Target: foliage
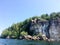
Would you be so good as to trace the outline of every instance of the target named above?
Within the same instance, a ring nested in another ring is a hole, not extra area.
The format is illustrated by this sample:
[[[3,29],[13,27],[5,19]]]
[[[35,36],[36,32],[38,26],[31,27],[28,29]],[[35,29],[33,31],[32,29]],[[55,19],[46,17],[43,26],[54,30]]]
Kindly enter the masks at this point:
[[[41,17],[42,18],[46,20],[49,20],[50,18],[48,14],[42,14]]]
[[[21,34],[23,36],[28,35],[28,33],[24,31],[22,31]]]
[[[27,35],[31,34],[32,36],[32,33],[30,33],[30,29],[28,28],[30,28],[31,20],[38,19],[41,21],[54,19],[57,19],[58,16],[60,19],[60,12],[56,13],[54,12],[49,15],[47,14],[43,14],[40,16],[35,16],[25,20],[25,21],[17,23],[18,24],[13,24],[11,25],[13,26],[9,27],[2,32],[1,37],[6,38],[8,36],[12,37],[13,36],[17,38],[18,38],[22,35]],[[40,35],[39,33],[38,35]]]

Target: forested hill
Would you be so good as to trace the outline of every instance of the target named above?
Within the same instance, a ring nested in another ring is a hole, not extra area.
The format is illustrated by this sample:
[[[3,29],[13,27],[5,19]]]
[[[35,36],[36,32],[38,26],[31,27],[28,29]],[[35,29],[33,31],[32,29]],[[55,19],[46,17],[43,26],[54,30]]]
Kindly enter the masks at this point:
[[[39,33],[34,33],[34,29],[32,32],[30,28],[31,28],[31,24],[35,23],[36,24],[38,24],[38,20],[41,22],[44,22],[49,21],[53,19],[55,19],[55,20],[59,18],[60,18],[60,12],[56,13],[54,12],[50,14],[43,14],[39,16],[35,16],[25,20],[22,22],[18,22],[17,24],[13,24],[9,27],[4,30],[1,35],[2,38],[5,38],[9,36],[9,37],[14,38],[19,38],[20,36],[29,35],[33,36],[36,35],[41,34],[38,32]],[[20,20],[20,19],[19,18],[19,20]],[[32,22],[33,22],[34,23],[32,23]],[[36,22],[37,22],[37,23],[36,23]]]

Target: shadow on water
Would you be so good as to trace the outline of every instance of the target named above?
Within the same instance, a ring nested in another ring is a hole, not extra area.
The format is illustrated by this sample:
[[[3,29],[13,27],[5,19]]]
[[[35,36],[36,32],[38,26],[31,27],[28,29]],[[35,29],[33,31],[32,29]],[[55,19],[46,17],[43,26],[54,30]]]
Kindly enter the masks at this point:
[[[23,45],[53,45],[53,43],[46,41],[26,41],[29,42]]]
[[[12,39],[8,40],[4,39],[5,40],[0,40],[0,45],[60,45],[60,42],[56,42],[58,41],[54,42],[43,41],[35,40],[10,40]]]
[[[23,45],[60,45],[60,42],[55,42],[43,41],[26,41],[29,42]]]

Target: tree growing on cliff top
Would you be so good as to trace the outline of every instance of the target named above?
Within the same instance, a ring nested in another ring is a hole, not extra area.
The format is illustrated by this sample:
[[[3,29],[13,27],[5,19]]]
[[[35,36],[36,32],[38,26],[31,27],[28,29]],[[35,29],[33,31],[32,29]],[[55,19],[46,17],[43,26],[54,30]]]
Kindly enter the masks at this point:
[[[44,20],[49,20],[54,18],[55,20],[58,16],[60,19],[60,12],[57,13],[51,13],[50,15],[46,14],[42,14],[41,16],[35,16],[25,20],[25,21],[17,23],[18,24],[13,24],[11,25],[13,26],[9,27],[2,32],[1,36],[4,38],[6,38],[8,36],[12,37],[13,35],[15,38],[19,38],[19,36],[23,35],[21,34],[28,35],[30,34],[30,29],[29,29],[31,21],[32,20],[36,19],[34,18],[41,20],[41,21]],[[32,36],[32,33],[31,34]]]

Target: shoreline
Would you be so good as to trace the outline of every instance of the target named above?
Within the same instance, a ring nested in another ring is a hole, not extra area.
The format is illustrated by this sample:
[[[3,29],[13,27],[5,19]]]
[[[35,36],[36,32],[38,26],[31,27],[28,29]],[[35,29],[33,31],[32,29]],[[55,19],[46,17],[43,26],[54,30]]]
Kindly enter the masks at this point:
[[[45,41],[52,42],[56,41],[60,41],[60,40],[50,39],[48,39],[45,35],[44,37],[40,36],[32,36],[29,35],[25,36],[20,36],[20,38],[16,39],[18,38],[12,38],[8,37],[4,38],[1,37],[0,39],[12,39],[23,40],[36,40]]]

